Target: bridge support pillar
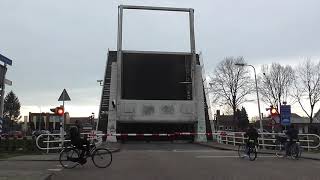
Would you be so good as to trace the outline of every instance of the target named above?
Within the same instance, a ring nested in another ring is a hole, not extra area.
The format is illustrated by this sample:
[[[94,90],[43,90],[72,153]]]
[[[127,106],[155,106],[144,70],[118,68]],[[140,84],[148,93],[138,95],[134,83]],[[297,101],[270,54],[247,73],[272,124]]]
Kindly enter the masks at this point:
[[[204,100],[203,87],[202,72],[202,68],[200,65],[196,65],[195,70],[195,89],[196,111],[196,119],[197,121],[195,129],[196,129],[196,133],[201,133],[197,135],[195,137],[195,142],[207,142],[206,131],[205,115],[204,108]]]
[[[108,120],[107,135],[108,133],[107,140],[109,142],[117,142],[117,140],[116,136],[110,136],[110,134],[116,134],[116,122],[117,116],[116,111],[118,106],[118,102],[116,102],[117,96],[117,63],[113,62],[112,64],[111,73],[110,92],[109,108],[108,115]]]

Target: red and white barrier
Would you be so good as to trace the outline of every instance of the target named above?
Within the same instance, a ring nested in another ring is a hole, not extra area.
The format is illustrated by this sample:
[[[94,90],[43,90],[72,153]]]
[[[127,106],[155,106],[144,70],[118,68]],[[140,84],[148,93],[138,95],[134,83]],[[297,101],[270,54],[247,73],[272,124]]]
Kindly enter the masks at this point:
[[[152,133],[154,134],[148,133],[119,133],[111,134],[113,133],[105,134],[95,134],[98,136],[105,136],[103,137],[111,136],[115,136],[119,137],[124,136],[142,136],[146,137],[153,136],[183,136],[200,135],[206,135],[210,136],[215,135],[219,135],[223,136],[228,134],[224,133],[204,133],[186,132],[177,132],[173,133]]]

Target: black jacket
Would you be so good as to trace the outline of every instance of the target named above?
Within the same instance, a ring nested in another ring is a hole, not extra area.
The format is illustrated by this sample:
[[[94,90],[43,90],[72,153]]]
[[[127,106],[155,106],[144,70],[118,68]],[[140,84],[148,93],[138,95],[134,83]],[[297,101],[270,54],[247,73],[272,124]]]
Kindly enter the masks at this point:
[[[259,135],[256,129],[254,128],[249,128],[244,135],[244,136],[249,138],[250,141],[250,139],[257,140],[259,136]]]
[[[294,139],[298,139],[298,130],[297,130],[294,128],[289,128],[285,134],[287,135],[290,140]]]
[[[75,145],[79,143],[80,141],[80,131],[78,127],[76,126],[72,126],[70,129],[70,135],[71,143]]]

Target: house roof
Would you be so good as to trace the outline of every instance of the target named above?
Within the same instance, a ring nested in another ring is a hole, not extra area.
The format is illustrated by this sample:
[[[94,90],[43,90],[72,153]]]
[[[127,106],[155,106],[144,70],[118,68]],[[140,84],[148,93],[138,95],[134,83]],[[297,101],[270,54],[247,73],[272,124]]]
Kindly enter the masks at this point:
[[[79,121],[81,123],[90,123],[90,121],[89,117],[70,117],[70,123],[73,124],[77,121]]]

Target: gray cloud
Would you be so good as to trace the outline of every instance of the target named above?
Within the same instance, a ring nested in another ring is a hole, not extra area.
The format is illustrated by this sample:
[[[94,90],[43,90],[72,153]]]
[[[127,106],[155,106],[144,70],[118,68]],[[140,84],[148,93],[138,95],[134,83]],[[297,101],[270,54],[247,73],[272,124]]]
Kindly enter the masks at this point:
[[[186,7],[195,8],[196,47],[198,51],[202,51],[207,71],[214,68],[217,62],[228,56],[244,56],[251,64],[264,64],[266,59],[282,62],[286,62],[290,58],[310,56],[320,56],[320,48],[318,44],[320,39],[320,14],[318,10],[320,2],[315,0],[302,1],[298,0],[266,1],[259,0],[225,1],[211,0],[191,1],[106,1],[102,0],[94,1],[83,0],[63,1],[50,1],[36,0],[32,1],[2,0],[0,4],[0,52],[14,61],[13,67],[9,68],[8,77],[14,84],[10,89],[14,90],[20,98],[22,105],[55,104],[63,88],[67,88],[74,100],[70,102],[75,105],[82,104],[98,106],[101,90],[95,80],[103,78],[104,71],[108,48],[116,50],[117,14],[117,5],[124,4]],[[155,50],[170,50],[189,51],[188,31],[187,27],[188,21],[187,16],[163,13],[145,13],[127,12],[125,19],[124,42],[128,49]]]

